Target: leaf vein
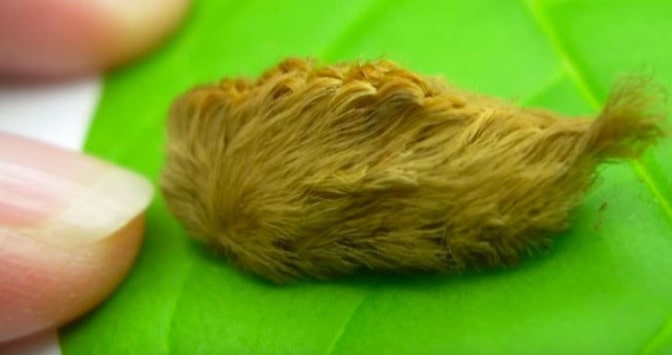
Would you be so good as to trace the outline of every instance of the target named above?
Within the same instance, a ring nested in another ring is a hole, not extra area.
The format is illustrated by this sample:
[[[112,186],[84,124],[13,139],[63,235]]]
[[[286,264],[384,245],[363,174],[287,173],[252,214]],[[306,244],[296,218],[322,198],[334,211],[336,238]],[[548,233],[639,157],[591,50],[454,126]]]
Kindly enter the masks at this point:
[[[366,292],[368,293],[363,294],[361,298],[358,303],[354,306],[343,324],[338,330],[335,334],[334,338],[325,352],[325,355],[331,355],[335,349],[337,344],[341,341],[342,336],[349,327],[355,315],[358,313],[362,306],[369,297],[371,295],[371,291]]]
[[[576,86],[580,94],[594,110],[599,111],[603,105],[601,100],[596,96],[596,90],[590,84],[564,45],[560,36],[540,5],[540,2],[533,0],[521,0],[535,22],[540,29],[546,36],[552,48],[556,53],[569,76]],[[662,193],[646,167],[640,161],[632,161],[630,164],[656,199],[668,222],[672,225],[672,205],[669,200]]]
[[[601,109],[602,103],[596,94],[596,90],[592,88],[587,79],[569,53],[564,45],[560,36],[551,22],[539,2],[534,0],[521,0],[535,22],[542,32],[547,38],[552,48],[559,57],[561,63],[576,86],[580,94],[588,103],[592,107],[597,111]],[[635,160],[630,163],[635,172],[642,180],[657,201],[665,216],[668,222],[672,226],[672,205],[667,197],[665,197],[652,177],[648,169],[639,161]],[[663,324],[644,344],[639,352],[641,354],[646,354],[653,353],[663,345],[667,340],[672,338],[672,315],[671,313]]]

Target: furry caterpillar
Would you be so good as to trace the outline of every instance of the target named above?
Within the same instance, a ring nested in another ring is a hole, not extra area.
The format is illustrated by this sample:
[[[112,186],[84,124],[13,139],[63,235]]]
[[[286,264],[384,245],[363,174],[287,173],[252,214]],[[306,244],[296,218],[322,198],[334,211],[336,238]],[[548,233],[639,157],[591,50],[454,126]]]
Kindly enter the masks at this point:
[[[628,78],[615,85],[601,114],[595,119],[568,119],[544,110],[520,108],[499,100],[471,93],[408,71],[388,61],[317,67],[310,60],[288,59],[265,73],[258,80],[230,79],[192,89],[178,98],[172,106],[168,124],[167,157],[160,184],[169,209],[185,226],[189,233],[220,251],[236,266],[279,283],[302,277],[327,278],[364,269],[400,272],[428,270],[449,272],[514,264],[524,252],[549,243],[552,234],[567,228],[569,211],[577,206],[594,181],[596,164],[616,158],[634,158],[664,134],[665,110],[660,96],[644,79]]]

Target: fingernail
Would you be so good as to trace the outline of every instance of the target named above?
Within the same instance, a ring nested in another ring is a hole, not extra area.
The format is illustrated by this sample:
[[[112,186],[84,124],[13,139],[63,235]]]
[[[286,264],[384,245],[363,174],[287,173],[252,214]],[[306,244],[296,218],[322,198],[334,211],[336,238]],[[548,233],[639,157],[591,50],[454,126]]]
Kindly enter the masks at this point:
[[[116,16],[110,16],[112,21],[111,27],[117,25],[117,33],[119,40],[119,45],[116,53],[109,52],[113,66],[123,63],[128,59],[144,54],[148,51],[155,48],[175,31],[187,12],[190,4],[190,0],[138,0],[125,2],[113,1],[100,1],[107,3],[110,14],[116,14]]]
[[[153,190],[149,181],[137,174],[97,159],[63,149],[16,136],[0,133],[0,225],[18,230],[35,238],[48,239],[56,235],[68,237],[69,241],[57,241],[72,243],[104,238],[125,225],[145,209],[152,198]]]

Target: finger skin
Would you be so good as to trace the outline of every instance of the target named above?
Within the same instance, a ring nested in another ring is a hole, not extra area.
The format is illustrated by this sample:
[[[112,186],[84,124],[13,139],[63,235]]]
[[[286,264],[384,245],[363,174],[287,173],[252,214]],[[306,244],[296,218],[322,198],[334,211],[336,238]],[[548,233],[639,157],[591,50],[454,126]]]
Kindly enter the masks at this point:
[[[1,0],[0,5],[0,77],[37,78],[57,78],[94,73],[116,67],[141,56],[154,48],[172,33],[188,10],[189,0],[125,0],[120,1],[98,0]]]
[[[59,245],[58,241],[48,241],[31,238],[24,235],[0,231],[0,271],[0,311],[0,343],[46,329],[58,327],[69,322],[93,308],[110,295],[128,272],[139,250],[144,228],[144,216],[140,215],[110,236],[76,247]]]

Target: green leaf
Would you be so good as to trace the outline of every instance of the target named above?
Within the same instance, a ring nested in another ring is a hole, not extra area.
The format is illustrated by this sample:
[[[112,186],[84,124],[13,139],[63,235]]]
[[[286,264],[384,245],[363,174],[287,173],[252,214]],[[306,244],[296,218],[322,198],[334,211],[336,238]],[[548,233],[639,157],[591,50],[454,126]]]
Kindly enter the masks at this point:
[[[360,354],[375,353],[413,354],[418,353],[568,353],[651,354],[672,352],[672,142],[668,140],[646,153],[640,161],[607,166],[600,170],[601,182],[574,213],[570,230],[557,237],[554,247],[514,268],[455,276],[388,277],[363,274],[330,282],[303,282],[288,286],[275,286],[240,272],[191,241],[158,196],[148,212],[148,232],[139,260],[126,282],[104,305],[62,333],[64,354],[131,353],[260,353]],[[353,1],[271,0],[225,1],[197,1],[186,24],[169,44],[149,59],[106,77],[103,96],[87,143],[87,151],[138,171],[156,181],[162,165],[166,111],[173,97],[197,84],[233,75],[255,75],[287,56],[312,56],[327,62],[386,57],[424,74],[440,74],[465,88],[575,115],[596,114],[616,77],[633,72],[649,73],[672,89],[672,2],[663,0],[545,1],[467,0],[457,1],[379,0]]]

